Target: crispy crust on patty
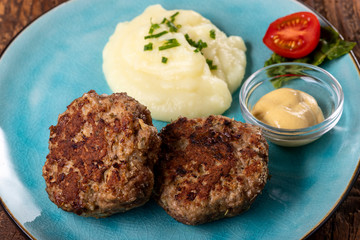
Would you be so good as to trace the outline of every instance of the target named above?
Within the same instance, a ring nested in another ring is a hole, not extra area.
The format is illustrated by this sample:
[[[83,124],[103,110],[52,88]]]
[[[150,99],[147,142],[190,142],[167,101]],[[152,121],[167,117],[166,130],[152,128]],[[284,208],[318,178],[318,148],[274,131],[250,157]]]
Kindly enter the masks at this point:
[[[98,217],[104,217],[119,212],[123,212],[143,204],[149,199],[154,185],[153,167],[158,158],[158,153],[160,145],[160,139],[156,129],[153,125],[149,110],[125,93],[117,93],[110,95],[99,95],[92,90],[72,102],[64,113],[59,115],[57,126],[50,126],[49,152],[43,170],[43,176],[46,182],[46,190],[51,201],[64,210],[74,212],[79,215]]]
[[[196,225],[226,217],[234,216],[249,208],[251,204],[264,187],[268,176],[268,145],[259,128],[251,125],[238,122],[223,116],[209,116],[211,117],[193,119],[181,118],[163,128],[160,134],[162,141],[158,164],[155,168],[156,179],[155,184],[155,199],[173,218],[185,224]]]

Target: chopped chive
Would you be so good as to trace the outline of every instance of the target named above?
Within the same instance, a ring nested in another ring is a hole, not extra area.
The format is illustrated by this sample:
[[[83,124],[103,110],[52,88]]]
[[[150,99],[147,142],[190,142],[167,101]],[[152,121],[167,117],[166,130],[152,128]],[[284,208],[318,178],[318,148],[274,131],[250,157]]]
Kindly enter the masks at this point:
[[[160,52],[162,50],[170,49],[168,48],[173,48],[181,45],[180,44],[177,40],[178,39],[172,38],[174,39],[169,39],[161,46],[159,48]]]
[[[202,41],[201,39],[197,42],[196,42],[190,38],[188,34],[185,34],[185,38],[190,45],[196,48],[194,51],[195,52],[201,52],[202,49],[207,47],[208,46],[206,42]]]
[[[214,29],[213,29],[211,30],[210,31],[210,38],[215,39],[216,38],[216,34]]]
[[[175,21],[175,17],[180,13],[178,12],[177,12],[170,16],[170,20],[164,17],[161,23],[159,24],[166,24],[166,25],[169,29],[170,32],[177,32],[181,25],[179,24],[176,25],[174,22]],[[148,33],[150,34],[144,37],[146,39],[153,38],[157,38],[167,33],[169,32],[167,31],[163,31],[159,33],[155,34],[153,34],[155,30],[160,28],[160,25],[156,23],[152,23],[152,19],[150,17],[150,21],[151,25]]]
[[[168,31],[162,31],[162,32],[152,35],[145,36],[144,39],[155,38],[157,38],[163,35],[168,33]]]
[[[197,44],[198,45],[197,49],[198,48],[200,52],[202,49],[207,47],[208,46],[206,42],[205,42],[200,39]]]
[[[191,39],[187,33],[183,36],[185,36],[185,38],[190,45],[194,47],[196,47],[196,42]]]
[[[174,24],[173,22],[169,21],[167,21],[166,24],[169,28],[169,31],[172,32],[177,32],[178,29],[177,28]]]
[[[151,42],[147,43],[149,44],[144,45],[144,51],[149,51],[153,50],[153,43]]]
[[[216,70],[217,69],[217,65],[213,65],[213,61],[209,59],[206,59],[206,63],[207,63],[211,71],[212,70]]]
[[[152,35],[154,31],[155,30],[161,27],[160,26],[159,24],[155,24],[151,23],[151,26],[149,30],[149,34]]]
[[[166,57],[162,57],[162,58],[161,62],[165,64],[167,63],[168,58]]]
[[[178,12],[174,13],[174,14],[170,16],[171,22],[174,22],[175,21],[175,17],[180,13]]]
[[[165,19],[162,22],[162,24],[166,24],[166,25],[169,29],[170,32],[177,32],[179,27],[181,27],[181,25],[175,25],[173,21],[169,21],[167,18],[163,18]]]

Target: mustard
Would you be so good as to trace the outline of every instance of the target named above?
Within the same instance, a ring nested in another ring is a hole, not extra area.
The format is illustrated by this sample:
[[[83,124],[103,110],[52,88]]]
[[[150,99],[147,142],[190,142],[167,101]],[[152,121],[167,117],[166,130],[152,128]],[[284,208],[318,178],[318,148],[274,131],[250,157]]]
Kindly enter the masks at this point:
[[[301,91],[288,88],[280,88],[268,93],[261,98],[259,100],[254,106],[251,112],[257,119],[271,126],[279,128],[294,129],[304,128],[312,126],[322,122],[324,118],[323,114],[316,100],[310,95]]]

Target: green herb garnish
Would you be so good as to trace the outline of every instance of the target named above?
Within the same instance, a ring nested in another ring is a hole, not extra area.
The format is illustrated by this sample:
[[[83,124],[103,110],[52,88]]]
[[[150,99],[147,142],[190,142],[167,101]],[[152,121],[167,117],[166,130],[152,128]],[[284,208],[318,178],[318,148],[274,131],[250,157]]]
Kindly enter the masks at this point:
[[[216,70],[217,69],[217,65],[213,65],[213,60],[206,59],[206,63],[207,63],[211,71],[212,70]]]
[[[167,21],[166,24],[169,28],[169,31],[172,32],[177,32],[178,30],[178,29],[173,22],[169,21]]]
[[[194,47],[196,47],[196,42],[191,39],[188,34],[183,35],[185,36],[185,38],[190,45]]]
[[[163,35],[168,33],[168,31],[162,31],[162,32],[155,34],[148,35],[144,37],[144,39],[157,38],[158,38]]]
[[[167,63],[168,58],[166,57],[162,57],[162,58],[161,62],[165,64]]]
[[[210,31],[210,38],[215,39],[216,38],[216,34],[214,29],[213,29],[211,30]]]
[[[154,31],[155,30],[161,27],[160,26],[159,24],[153,24],[151,21],[151,26],[149,30],[149,34],[152,35]]]
[[[202,50],[202,49],[207,47],[208,46],[206,42],[204,42],[200,39],[197,43],[197,50],[196,48],[195,52],[198,52]]]
[[[202,49],[207,47],[207,43],[201,40],[201,39],[197,42],[196,42],[190,38],[188,34],[184,34],[185,38],[189,44],[190,45],[196,48],[194,51],[195,52],[201,52]]]
[[[192,40],[188,34],[184,34],[185,38],[189,44],[190,46],[197,48],[193,51],[196,52],[201,52],[202,49],[207,47],[208,46],[206,42],[202,41],[201,39],[197,42],[196,43],[193,39]],[[213,65],[213,61],[209,59],[206,59],[206,61],[211,71],[212,70],[216,70],[217,68],[217,66],[215,65]]]
[[[180,13],[178,12],[177,12],[172,15],[170,17],[171,22],[174,22],[175,21],[175,17]]]
[[[181,25],[175,25],[175,19],[179,12],[176,12],[168,18],[164,17],[161,23],[157,24],[152,23],[151,18],[150,21],[151,25],[149,30],[149,34],[143,38],[147,39],[154,38],[158,38],[169,32],[177,32]],[[208,47],[207,43],[201,40],[195,41],[190,38],[188,34],[184,34],[185,38],[190,45],[195,48],[194,52],[200,52],[202,55],[202,49]],[[160,51],[180,46],[180,44],[177,39],[173,38],[165,41],[164,44],[159,47],[159,51]],[[154,35],[155,30],[160,28],[160,24],[166,25],[168,27],[168,31],[165,30]],[[213,64],[213,60],[205,59],[208,65],[211,70],[216,70],[217,66]],[[144,46],[144,51],[149,51],[153,49],[153,44],[149,43]],[[216,37],[214,28],[210,32],[210,36],[213,40]],[[162,63],[167,63],[167,58],[162,56]]]
[[[170,20],[166,19],[168,18],[163,18],[162,22],[159,24],[157,23],[152,23],[152,19],[150,19],[150,23],[151,25],[148,33],[150,34],[148,35],[143,38],[148,39],[153,38],[157,38],[163,35],[168,33],[170,31],[171,32],[177,32],[181,25],[175,25],[174,20],[175,22],[175,17],[180,13],[178,12],[177,12],[170,16]],[[165,30],[159,33],[155,34],[154,33],[155,30],[160,28],[160,24],[166,24],[166,25],[169,29],[169,31],[167,31]]]
[[[166,42],[161,46],[159,48],[160,51],[165,50],[171,48],[173,48],[181,45],[180,44],[177,40],[178,39],[173,38],[171,39],[166,40]]]
[[[291,59],[283,57],[275,53],[273,53],[269,59],[265,62],[265,66],[267,66],[278,63],[289,62],[295,62],[308,63],[314,65],[318,65],[322,64],[325,60],[332,60],[340,57],[350,52],[356,44],[355,42],[351,42],[343,40],[337,32],[330,27],[321,27],[321,31],[319,43],[313,52],[306,56],[302,58],[296,59]],[[293,79],[296,77],[288,76],[284,76],[272,80],[272,83],[275,88],[279,88],[288,81]],[[278,69],[276,74],[282,74],[281,69]],[[271,73],[268,72],[269,76],[274,76],[275,72]]]
[[[162,22],[160,23],[162,24],[166,24],[169,29],[170,32],[176,32],[179,30],[177,29],[181,27],[181,25],[176,25],[175,22],[175,17],[180,13],[178,12],[174,13],[174,14],[170,16],[170,20],[166,18],[163,18]]]
[[[153,50],[153,43],[151,42],[147,43],[149,44],[144,45],[144,51],[149,51]]]
[[[178,30],[179,27],[180,29],[181,25],[174,25],[176,24],[172,21],[167,20],[169,19],[164,18],[164,21],[163,19],[162,24],[166,24],[166,25],[169,29],[170,32],[177,32]]]

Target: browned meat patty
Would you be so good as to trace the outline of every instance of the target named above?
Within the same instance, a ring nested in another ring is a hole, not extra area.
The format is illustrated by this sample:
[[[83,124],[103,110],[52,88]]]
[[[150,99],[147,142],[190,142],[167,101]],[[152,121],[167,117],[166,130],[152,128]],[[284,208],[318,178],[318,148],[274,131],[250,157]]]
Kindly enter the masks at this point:
[[[170,215],[178,221],[190,225],[194,225],[236,215],[249,208],[251,204],[264,187],[268,177],[268,145],[259,128],[233,120],[223,116],[211,116],[207,118],[190,119],[181,118],[163,128],[160,134],[162,142],[158,163],[155,168],[155,199]]]
[[[72,102],[64,113],[59,115],[57,125],[50,128],[49,153],[43,169],[43,176],[46,182],[46,190],[51,201],[64,210],[71,211],[83,216],[104,217],[119,212],[123,212],[143,204],[149,200],[154,184],[153,167],[158,158],[160,139],[156,129],[153,125],[149,110],[125,93],[117,93],[110,95],[99,95],[92,90]]]

